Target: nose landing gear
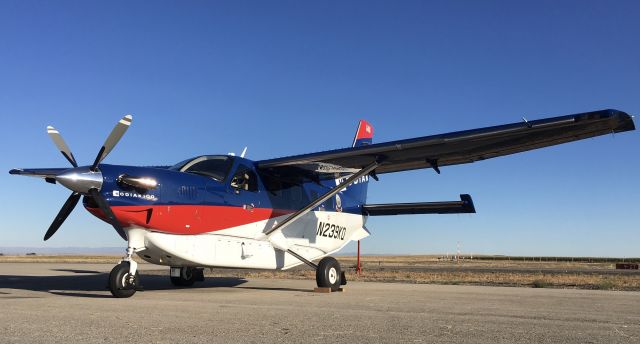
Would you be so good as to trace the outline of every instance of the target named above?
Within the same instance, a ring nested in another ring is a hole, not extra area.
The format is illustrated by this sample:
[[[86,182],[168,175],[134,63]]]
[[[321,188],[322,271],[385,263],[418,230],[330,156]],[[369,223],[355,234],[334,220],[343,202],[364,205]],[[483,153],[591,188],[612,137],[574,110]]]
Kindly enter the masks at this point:
[[[109,278],[109,288],[113,296],[117,298],[128,298],[135,294],[139,284],[139,276],[137,272],[133,273],[130,273],[130,263],[124,261],[112,268]]]
[[[109,276],[108,286],[112,295],[117,298],[128,298],[135,294],[135,292],[141,288],[139,281],[139,275],[137,271],[137,263],[132,258],[134,250],[129,244],[126,255],[121,262],[112,269]]]

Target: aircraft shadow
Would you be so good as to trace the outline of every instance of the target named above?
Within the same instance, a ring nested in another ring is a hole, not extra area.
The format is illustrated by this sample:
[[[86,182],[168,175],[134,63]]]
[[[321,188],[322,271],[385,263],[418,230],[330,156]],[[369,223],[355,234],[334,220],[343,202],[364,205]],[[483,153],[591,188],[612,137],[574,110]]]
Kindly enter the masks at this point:
[[[89,270],[70,269],[51,269],[52,271],[67,272],[77,273],[86,274],[96,274],[100,273],[99,271]]]
[[[16,289],[43,292],[64,296],[95,298],[111,298],[110,293],[106,293],[109,274],[88,270],[54,269],[54,271],[72,272],[76,275],[45,276],[0,275],[0,288]],[[158,275],[149,275],[141,274],[140,279],[144,291],[154,291],[182,289],[225,288],[237,287],[242,289],[299,292],[312,292],[308,289],[304,289],[273,287],[243,286],[248,280],[237,277],[208,277],[202,282],[197,282],[191,287],[177,287],[172,285],[168,276]],[[8,293],[2,292],[3,295]]]
[[[77,273],[77,275],[49,276],[31,276],[9,275],[0,275],[0,288],[16,289],[43,292],[47,292],[57,295],[81,297],[101,298],[106,297],[111,298],[111,295],[101,293],[107,290],[108,277],[109,273],[95,273],[91,271],[78,271],[59,269],[58,271],[64,271]],[[247,282],[247,280],[242,278],[228,277],[217,277],[215,278],[205,278],[205,282],[197,282],[192,286],[183,289],[216,288],[236,287]],[[169,276],[153,275],[146,275],[142,274],[140,279],[145,291],[182,289],[179,287],[173,286],[169,280]]]

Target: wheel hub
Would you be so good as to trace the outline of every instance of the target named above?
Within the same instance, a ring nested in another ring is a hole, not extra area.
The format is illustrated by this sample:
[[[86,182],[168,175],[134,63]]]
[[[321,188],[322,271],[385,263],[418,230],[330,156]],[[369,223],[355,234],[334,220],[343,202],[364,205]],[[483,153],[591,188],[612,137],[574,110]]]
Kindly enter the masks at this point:
[[[126,289],[129,288],[133,287],[135,284],[135,276],[129,273],[127,273],[123,275],[121,281],[122,288]]]
[[[335,284],[337,280],[337,273],[336,269],[332,267],[329,271],[329,281],[331,284]]]

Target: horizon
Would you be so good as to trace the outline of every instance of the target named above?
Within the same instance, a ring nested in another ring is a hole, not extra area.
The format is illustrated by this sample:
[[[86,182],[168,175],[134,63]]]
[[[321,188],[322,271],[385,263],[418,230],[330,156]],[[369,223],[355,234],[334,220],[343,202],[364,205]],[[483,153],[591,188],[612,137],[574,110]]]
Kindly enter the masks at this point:
[[[11,256],[23,256],[32,253],[55,256],[62,255],[74,255],[81,254],[89,256],[96,255],[121,256],[124,251],[121,247],[82,247],[72,246],[50,247],[17,247],[0,247],[0,255]],[[619,259],[640,259],[640,255],[636,256],[622,256],[618,255],[606,256],[580,256],[558,255],[509,255],[498,253],[482,253],[478,254],[471,252],[460,252],[459,256],[466,260],[468,256],[472,259],[484,257],[527,258],[572,258]],[[456,252],[430,253],[395,253],[374,252],[370,253],[361,253],[361,257],[374,256],[414,256],[437,257],[447,257],[452,259],[456,256]],[[357,257],[357,251],[352,252],[348,251],[344,252],[340,251],[334,254],[337,257]],[[21,253],[16,253],[19,249]]]

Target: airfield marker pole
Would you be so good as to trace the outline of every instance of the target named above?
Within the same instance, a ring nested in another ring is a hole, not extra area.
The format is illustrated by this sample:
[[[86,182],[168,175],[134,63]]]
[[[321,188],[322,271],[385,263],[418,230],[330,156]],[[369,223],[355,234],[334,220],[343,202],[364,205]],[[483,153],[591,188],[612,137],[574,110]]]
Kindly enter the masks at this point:
[[[360,240],[358,240],[357,245],[357,263],[356,272],[359,276],[361,274],[362,270],[361,271],[360,256]]]

